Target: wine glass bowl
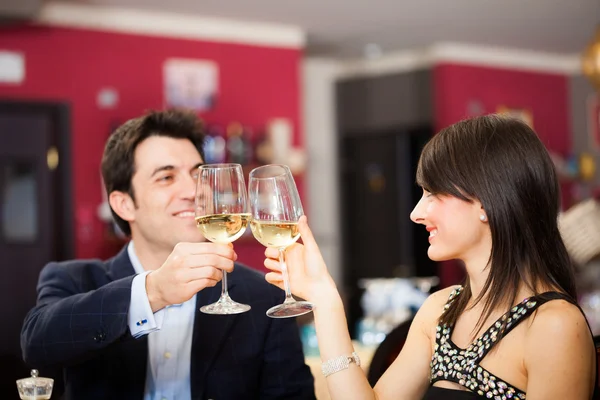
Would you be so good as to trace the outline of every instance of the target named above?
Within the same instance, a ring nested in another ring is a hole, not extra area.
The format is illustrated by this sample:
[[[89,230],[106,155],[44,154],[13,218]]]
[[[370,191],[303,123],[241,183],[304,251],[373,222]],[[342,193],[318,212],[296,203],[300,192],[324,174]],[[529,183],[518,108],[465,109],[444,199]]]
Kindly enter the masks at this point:
[[[226,244],[233,242],[243,235],[247,227],[250,217],[248,210],[247,195],[242,167],[238,164],[207,164],[199,166],[195,199],[195,219],[198,228],[205,238],[213,243]],[[223,270],[222,289],[221,296],[217,302],[202,307],[200,311],[209,314],[236,314],[248,311],[252,308],[248,305],[237,303],[230,298],[227,288],[227,273]]]
[[[196,220],[197,225],[204,237],[208,240],[214,243],[230,243],[242,236],[246,229],[250,215],[248,214],[226,214],[197,217]]]
[[[312,303],[304,301],[297,301],[292,297],[287,268],[284,257],[284,250],[299,239],[300,235],[297,224],[299,219],[303,214],[302,205],[293,176],[287,165],[269,164],[251,170],[249,181],[249,197],[251,212],[250,228],[255,238],[266,247],[271,247],[279,250],[279,260],[284,280],[285,300],[282,304],[270,308],[267,312],[268,316],[274,318],[282,318],[302,315],[312,311],[313,307]]]

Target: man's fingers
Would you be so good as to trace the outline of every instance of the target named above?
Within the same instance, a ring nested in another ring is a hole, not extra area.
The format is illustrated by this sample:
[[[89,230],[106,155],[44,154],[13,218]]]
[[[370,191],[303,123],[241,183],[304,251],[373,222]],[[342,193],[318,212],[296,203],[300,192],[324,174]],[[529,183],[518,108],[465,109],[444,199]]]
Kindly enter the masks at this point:
[[[206,279],[211,280],[218,281],[222,280],[223,274],[222,270],[214,267],[207,266],[207,267],[196,268],[192,268],[185,270],[182,274],[181,278],[184,282],[188,283],[193,281]]]
[[[187,286],[187,290],[188,290],[193,293],[196,293],[202,290],[207,287],[214,287],[219,282],[218,280],[206,279],[199,279],[190,282],[186,284]]]
[[[234,268],[234,264],[233,260],[213,254],[204,254],[200,255],[194,254],[186,256],[183,266],[189,268],[195,268],[214,267],[223,270],[227,272],[232,272]]]
[[[233,249],[233,246],[226,244],[217,244],[208,242],[200,243],[196,243],[180,242],[175,247],[174,252],[181,256],[190,255],[202,255],[213,254],[233,260],[237,260],[237,255]]]

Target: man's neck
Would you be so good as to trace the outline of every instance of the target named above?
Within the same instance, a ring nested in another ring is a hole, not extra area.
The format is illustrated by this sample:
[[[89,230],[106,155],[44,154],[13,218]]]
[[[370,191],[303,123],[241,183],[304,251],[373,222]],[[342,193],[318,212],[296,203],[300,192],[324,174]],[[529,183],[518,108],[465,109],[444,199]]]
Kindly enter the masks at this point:
[[[155,270],[161,267],[171,253],[170,251],[162,251],[156,247],[158,247],[138,238],[138,240],[131,239],[133,240],[135,253],[144,269],[145,271]]]

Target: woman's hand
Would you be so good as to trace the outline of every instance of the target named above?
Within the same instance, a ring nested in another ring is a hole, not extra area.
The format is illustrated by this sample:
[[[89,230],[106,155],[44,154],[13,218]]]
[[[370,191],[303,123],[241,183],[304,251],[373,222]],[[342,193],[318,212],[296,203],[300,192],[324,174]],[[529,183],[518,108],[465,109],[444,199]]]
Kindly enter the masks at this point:
[[[297,223],[303,244],[296,243],[288,247],[285,251],[285,259],[288,271],[291,290],[294,295],[317,304],[322,298],[324,302],[329,294],[336,291],[335,284],[328,271],[318,246],[307,223],[307,216],[302,216]],[[284,290],[283,276],[279,261],[279,250],[274,248],[267,248],[265,252],[266,259],[264,264],[271,272],[267,273],[265,277],[268,282]]]

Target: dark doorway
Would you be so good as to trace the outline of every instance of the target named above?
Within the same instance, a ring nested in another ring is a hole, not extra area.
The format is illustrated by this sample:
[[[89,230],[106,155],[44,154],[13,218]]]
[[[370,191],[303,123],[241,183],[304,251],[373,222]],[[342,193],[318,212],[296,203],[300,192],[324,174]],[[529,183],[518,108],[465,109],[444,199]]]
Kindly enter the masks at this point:
[[[74,256],[73,222],[71,180],[70,125],[69,105],[56,103],[0,101],[0,266],[2,270],[0,282],[0,307],[3,327],[0,331],[0,398],[17,398],[15,380],[29,376],[30,369],[37,366],[26,366],[22,360],[20,344],[20,331],[25,314],[35,305],[37,280],[41,269],[48,261],[69,259]],[[54,375],[53,371],[41,370],[39,375]]]
[[[415,183],[416,169],[421,150],[433,133],[430,127],[417,128],[399,128],[374,132],[355,132],[342,135],[340,153],[341,157],[342,189],[341,211],[342,215],[342,248],[345,282],[348,298],[348,321],[353,337],[356,324],[362,315],[360,300],[362,293],[358,284],[362,278],[383,278],[436,275],[435,263],[427,257],[428,234],[424,228],[413,223],[408,216],[421,196],[421,190]]]

